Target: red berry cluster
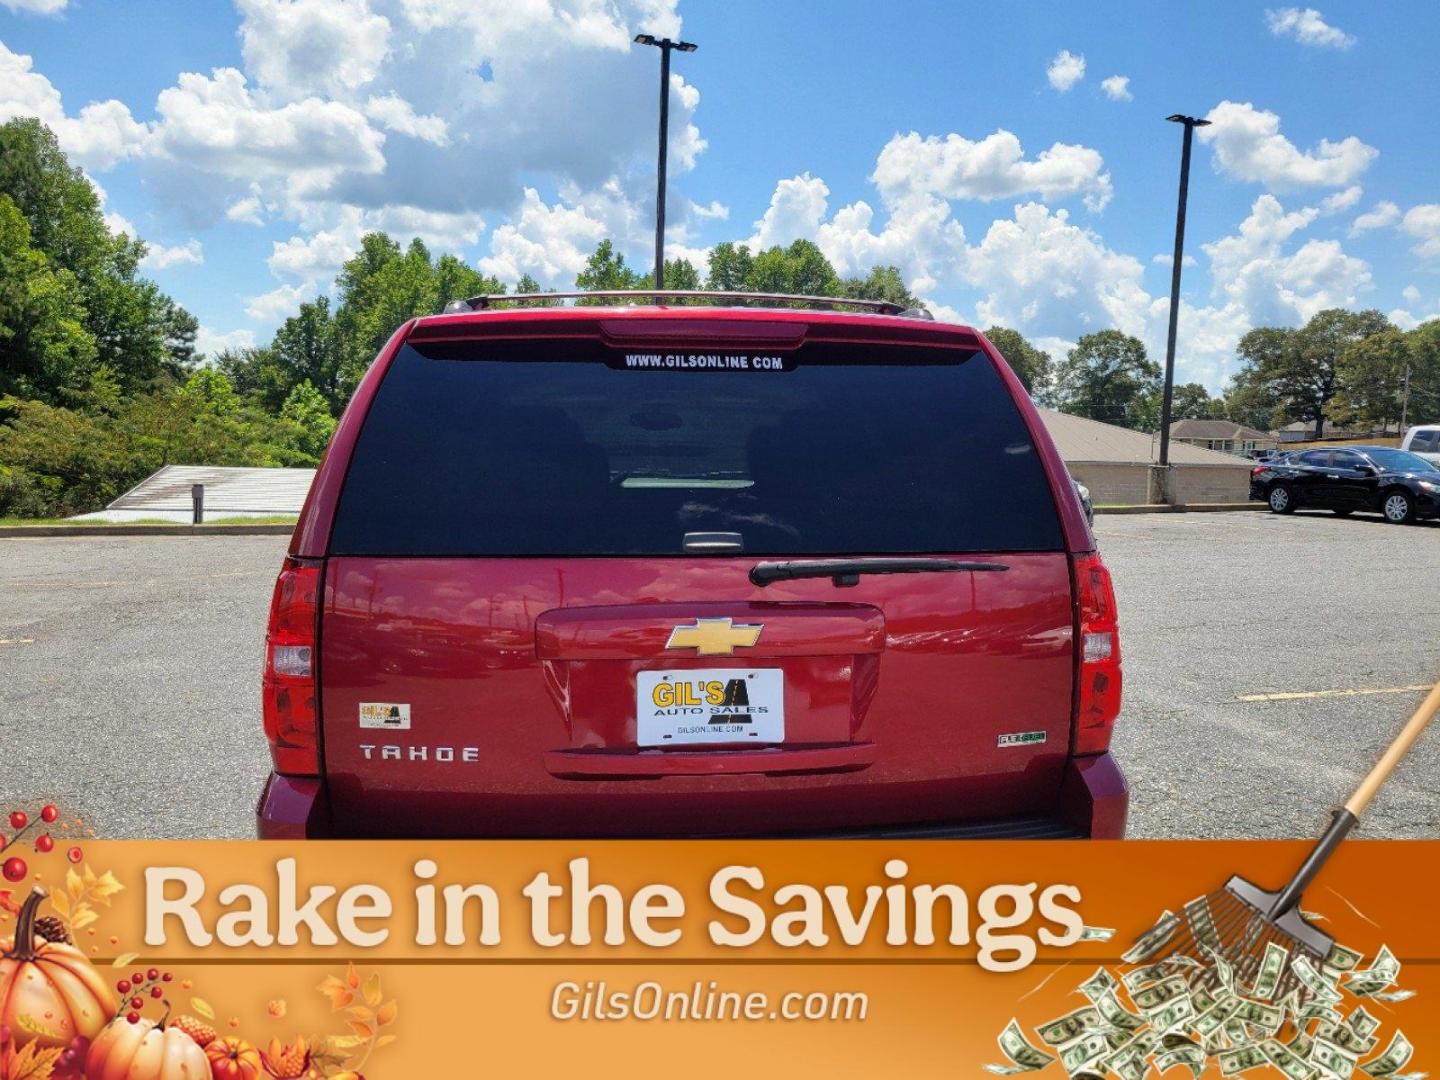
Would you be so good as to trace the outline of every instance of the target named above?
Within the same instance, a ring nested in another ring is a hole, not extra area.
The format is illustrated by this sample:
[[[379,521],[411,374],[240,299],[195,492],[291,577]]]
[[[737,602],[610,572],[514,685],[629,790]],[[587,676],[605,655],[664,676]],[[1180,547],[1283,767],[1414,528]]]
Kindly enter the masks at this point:
[[[52,803],[42,807],[37,820],[33,820],[24,810],[13,810],[9,815],[9,824],[13,832],[8,836],[0,832],[0,850],[15,845],[30,828],[38,824],[52,825],[59,820],[59,808]],[[0,866],[0,872],[7,881],[17,883],[25,879],[29,872],[29,867],[25,859],[17,855],[11,855]],[[46,854],[55,849],[56,841],[49,831],[43,831],[31,842],[35,853]],[[82,849],[78,845],[69,847],[66,853],[67,859],[73,864],[78,864],[84,857]]]
[[[57,1070],[53,1075],[57,1078],[72,1078],[79,1080],[83,1075],[82,1071],[90,1046],[90,1039],[77,1035],[68,1045],[57,1060]]]
[[[116,1018],[122,1015],[131,1023],[138,1023],[143,1009],[151,1000],[164,1000],[164,984],[173,981],[173,973],[152,967],[143,971],[137,970],[127,978],[121,978],[115,985],[120,998],[120,1005]]]

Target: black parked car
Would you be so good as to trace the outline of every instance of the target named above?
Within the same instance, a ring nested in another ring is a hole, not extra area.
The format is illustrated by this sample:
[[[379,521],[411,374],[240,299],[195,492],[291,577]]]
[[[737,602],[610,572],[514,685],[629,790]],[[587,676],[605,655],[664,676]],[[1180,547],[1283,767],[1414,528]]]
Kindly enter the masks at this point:
[[[1348,446],[1340,448],[1303,450],[1286,455],[1284,459],[1257,465],[1251,472],[1250,499],[1266,502],[1272,512],[1285,514],[1301,508],[1329,509],[1341,517],[1356,511],[1381,513],[1387,521],[1398,524],[1440,516],[1440,469],[1414,454],[1386,447]]]

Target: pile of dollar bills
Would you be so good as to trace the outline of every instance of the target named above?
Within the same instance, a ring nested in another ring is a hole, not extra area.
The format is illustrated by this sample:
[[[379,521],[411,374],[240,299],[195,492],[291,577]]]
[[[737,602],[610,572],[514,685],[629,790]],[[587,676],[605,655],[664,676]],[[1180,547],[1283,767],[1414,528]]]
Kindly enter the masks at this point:
[[[1252,982],[1244,986],[1230,963],[1198,933],[1194,956],[1177,953],[1151,961],[1175,935],[1183,917],[1168,913],[1122,957],[1128,969],[1115,974],[1102,967],[1075,989],[1089,1004],[1038,1026],[1034,1032],[1045,1049],[1030,1043],[1017,1020],[1012,1020],[997,1039],[1010,1063],[986,1065],[987,1071],[1003,1077],[1044,1069],[1057,1059],[1071,1077],[1095,1080],[1114,1074],[1125,1080],[1142,1080],[1152,1067],[1162,1073],[1182,1064],[1196,1076],[1213,1064],[1227,1077],[1272,1064],[1292,1080],[1348,1080],[1357,1069],[1376,1080],[1424,1080],[1426,1073],[1401,1073],[1414,1053],[1410,1043],[1398,1029],[1382,1052],[1371,1057],[1381,1041],[1381,1021],[1365,1009],[1365,1002],[1399,1002],[1414,995],[1396,986],[1401,964],[1386,946],[1364,967],[1364,954],[1337,944],[1320,963],[1268,941]],[[1114,931],[1086,927],[1086,940],[1106,940]],[[1193,926],[1203,898],[1186,906],[1185,916]],[[1290,987],[1278,1001],[1276,992]]]

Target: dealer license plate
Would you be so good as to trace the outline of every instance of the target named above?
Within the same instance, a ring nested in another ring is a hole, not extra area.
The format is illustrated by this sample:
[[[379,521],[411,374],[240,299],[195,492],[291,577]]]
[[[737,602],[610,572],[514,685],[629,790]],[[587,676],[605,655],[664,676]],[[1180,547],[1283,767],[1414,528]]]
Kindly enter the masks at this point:
[[[640,671],[636,677],[637,705],[637,743],[645,747],[749,743],[778,743],[784,740],[783,699],[783,670],[728,668]]]

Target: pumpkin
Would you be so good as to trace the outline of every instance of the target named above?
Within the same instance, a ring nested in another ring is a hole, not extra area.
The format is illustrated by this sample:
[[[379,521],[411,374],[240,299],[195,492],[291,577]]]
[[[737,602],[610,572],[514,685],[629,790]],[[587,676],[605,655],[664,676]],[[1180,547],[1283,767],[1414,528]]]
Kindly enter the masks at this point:
[[[210,1061],[205,1052],[188,1034],[176,1027],[167,1027],[164,1018],[159,1023],[143,1018],[134,1024],[123,1017],[114,1020],[100,1033],[90,1047],[85,1067],[86,1080],[210,1080],[212,1075]]]
[[[0,1025],[10,1030],[16,1049],[33,1040],[43,1047],[66,1047],[78,1036],[93,1040],[116,1010],[116,1002],[109,988],[79,949],[67,944],[49,941],[35,933],[36,912],[46,893],[37,886],[25,902],[18,917],[14,939],[0,945]]]
[[[240,1038],[232,1036],[213,1040],[205,1046],[205,1051],[214,1080],[259,1080],[266,1075],[262,1072],[260,1053],[254,1046]]]

